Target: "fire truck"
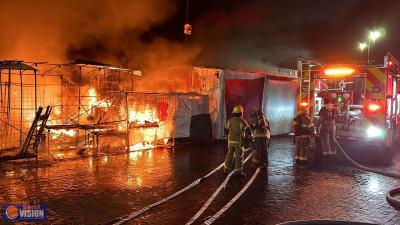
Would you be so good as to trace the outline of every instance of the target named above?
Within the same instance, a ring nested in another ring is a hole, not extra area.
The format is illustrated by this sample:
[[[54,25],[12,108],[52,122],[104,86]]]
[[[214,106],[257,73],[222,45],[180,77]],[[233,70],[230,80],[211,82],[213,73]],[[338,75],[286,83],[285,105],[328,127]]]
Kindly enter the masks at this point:
[[[318,121],[318,114],[323,105],[323,100],[328,99],[333,102],[340,113],[337,119],[337,140],[345,139],[354,141],[381,149],[390,150],[396,150],[400,149],[395,147],[399,142],[400,118],[400,62],[388,52],[382,65],[326,65],[314,60],[298,60],[298,76],[299,80],[297,104],[307,108],[308,113],[313,117],[314,121]]]

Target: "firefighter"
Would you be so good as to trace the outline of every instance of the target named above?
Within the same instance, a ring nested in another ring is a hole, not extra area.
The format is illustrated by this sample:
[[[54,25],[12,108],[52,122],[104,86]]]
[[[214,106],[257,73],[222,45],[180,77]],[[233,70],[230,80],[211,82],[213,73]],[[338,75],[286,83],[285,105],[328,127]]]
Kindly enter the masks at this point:
[[[335,155],[336,153],[335,139],[336,135],[336,119],[339,115],[339,111],[335,108],[333,103],[330,102],[330,99],[326,98],[328,99],[324,99],[324,107],[322,107],[319,113],[319,117],[318,124],[321,141],[322,153],[323,151],[323,156],[326,156]]]
[[[301,163],[305,163],[313,160],[308,156],[311,156],[310,151],[312,151],[311,147],[312,139],[315,133],[314,125],[311,118],[304,107],[299,107],[299,111],[293,121],[293,125],[295,137],[296,149],[295,154],[295,158],[296,162]]]
[[[245,139],[250,140],[252,139],[252,133],[250,128],[248,124],[243,117],[243,107],[239,105],[233,107],[232,118],[228,120],[224,129],[225,133],[228,137],[228,150],[224,164],[224,172],[227,173],[233,169],[232,166],[234,160],[234,175],[244,176],[243,169],[243,159],[244,151],[243,153],[245,143]]]
[[[264,115],[262,110],[257,110],[252,112],[251,117],[251,124],[250,124],[253,134],[255,142],[255,146],[252,149],[253,154],[252,156],[252,160],[253,166],[258,167],[256,166],[264,167],[268,166],[268,146],[270,139],[270,128],[269,121],[265,119]]]

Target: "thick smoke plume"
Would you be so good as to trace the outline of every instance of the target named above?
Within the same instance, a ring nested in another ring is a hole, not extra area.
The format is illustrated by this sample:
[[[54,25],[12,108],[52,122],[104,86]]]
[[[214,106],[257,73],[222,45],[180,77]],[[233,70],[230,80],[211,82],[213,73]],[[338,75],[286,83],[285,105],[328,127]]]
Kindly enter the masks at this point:
[[[64,0],[60,1],[48,0],[33,1],[29,0],[18,0],[14,1],[1,1],[0,6],[1,10],[0,17],[0,26],[2,30],[0,37],[0,59],[19,59],[41,61],[62,61],[80,58],[111,63],[143,69],[152,69],[185,63],[198,52],[197,48],[189,49],[183,48],[182,44],[171,42],[161,38],[145,42],[141,40],[141,35],[148,31],[154,26],[161,24],[176,13],[176,5],[167,0],[86,0],[82,1],[76,0]]]

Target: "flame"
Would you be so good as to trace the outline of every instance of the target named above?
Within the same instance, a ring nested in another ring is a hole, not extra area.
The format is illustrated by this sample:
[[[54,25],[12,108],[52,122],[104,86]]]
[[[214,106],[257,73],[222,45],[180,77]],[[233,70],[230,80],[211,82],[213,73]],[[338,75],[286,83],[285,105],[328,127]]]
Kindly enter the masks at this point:
[[[143,143],[138,143],[129,147],[130,151],[138,151],[142,150],[153,149],[154,147],[154,145],[148,142],[141,142]]]
[[[129,117],[128,121],[137,125],[143,125],[149,122],[152,123],[157,123],[160,121],[157,116],[157,112],[155,108],[151,108],[148,104],[143,111],[140,111],[136,110],[136,107],[131,107],[129,111]]]
[[[117,131],[122,131],[126,129],[126,125],[125,128],[123,125],[119,124],[117,129],[119,130]]]
[[[103,108],[107,108],[111,106],[111,102],[107,100],[97,100],[97,94],[95,89],[94,88],[90,88],[88,91],[89,95],[88,100],[88,104],[91,112],[92,110],[92,109],[96,107]]]
[[[75,136],[77,132],[75,130],[69,129],[70,130],[66,129],[61,129],[59,130],[51,130],[50,132],[52,135],[52,139],[56,139],[60,137],[58,136],[65,135],[70,137],[74,137]]]
[[[165,138],[163,139],[164,143],[164,144],[168,144],[170,138]]]
[[[64,153],[57,153],[55,156],[59,159],[64,157],[65,156]]]
[[[61,111],[60,107],[54,107],[53,110],[54,115],[59,116],[60,116],[62,112]]]
[[[76,130],[70,129],[51,129],[50,131],[51,137],[52,139],[56,139],[60,137],[61,135],[65,135],[70,137],[74,137],[77,133]],[[60,125],[63,123],[59,120],[49,120],[48,122],[47,120],[47,125]]]

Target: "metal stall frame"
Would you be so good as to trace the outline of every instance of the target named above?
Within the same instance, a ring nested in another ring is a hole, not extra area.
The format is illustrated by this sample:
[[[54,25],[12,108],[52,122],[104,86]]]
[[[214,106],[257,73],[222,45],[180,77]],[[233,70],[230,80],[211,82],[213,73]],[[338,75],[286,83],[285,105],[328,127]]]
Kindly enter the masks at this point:
[[[60,80],[59,88],[61,104],[52,106],[60,107],[62,112],[65,107],[63,103],[64,97],[63,88],[65,85],[62,80],[69,74],[64,71],[70,71],[79,70],[79,80],[81,81],[83,74],[82,69],[90,70],[88,73],[92,71],[103,71],[104,76],[111,71],[119,74],[124,73],[130,75],[132,85],[135,76],[142,76],[141,71],[128,69],[117,66],[92,62],[87,62],[79,60],[63,63],[33,62],[20,60],[4,60],[0,62],[0,112],[5,115],[0,118],[0,122],[5,124],[2,129],[11,129],[19,133],[19,142],[0,145],[0,156],[4,153],[4,146],[16,146],[12,149],[20,149],[26,132],[24,132],[28,127],[23,125],[22,113],[26,107],[25,98],[33,98],[33,102],[34,108],[31,110],[36,112],[40,104],[43,104],[44,102],[39,103],[39,87],[44,88],[48,85],[46,80],[53,76]],[[11,110],[11,104],[14,99],[11,99],[11,90],[13,85],[19,85],[19,105],[20,115],[18,124],[11,124],[10,118]],[[78,119],[77,128],[77,133],[81,130],[79,125],[83,125],[83,129],[87,132],[87,126],[90,125],[96,126],[98,124],[81,124],[80,121],[82,106],[81,101],[83,97],[80,92],[81,86],[81,82],[78,83],[79,92],[76,97],[78,102],[77,107],[78,112],[75,119]],[[23,79],[28,76],[33,76],[33,85],[28,83]],[[13,84],[12,80],[12,76],[19,76],[19,83]],[[32,96],[23,94],[25,90],[33,90]],[[57,127],[46,126],[48,135],[51,131]],[[39,75],[42,79],[44,84],[39,84],[38,79]],[[4,74],[3,70],[8,71],[8,80]],[[71,116],[66,116],[65,121],[71,119]],[[50,144],[50,138],[47,139],[48,147]],[[77,141],[79,144],[79,135],[77,135]],[[61,69],[65,69],[61,73]],[[50,157],[50,152],[47,153]],[[85,137],[85,142],[87,141]]]

